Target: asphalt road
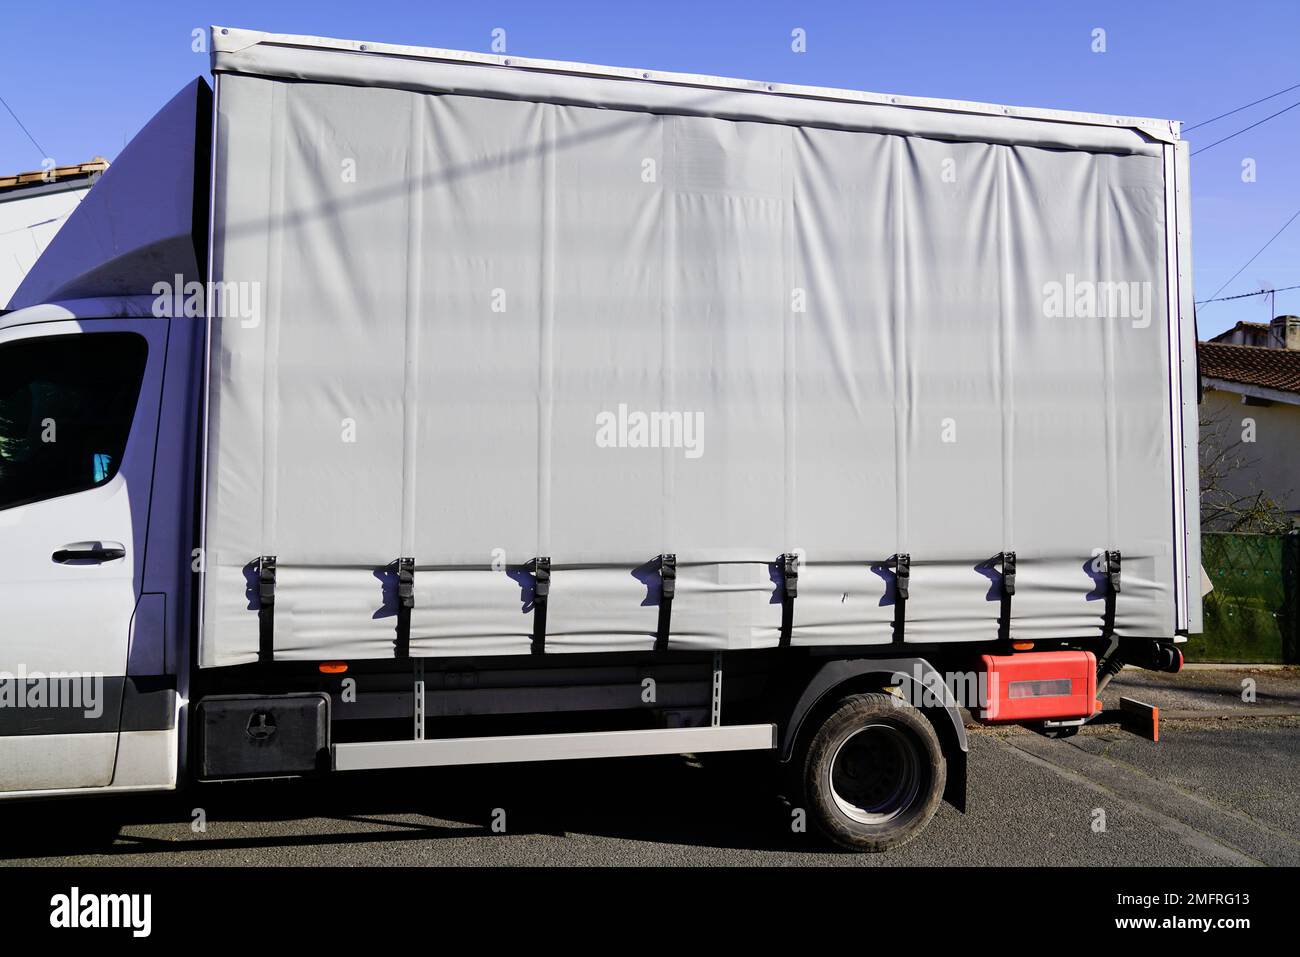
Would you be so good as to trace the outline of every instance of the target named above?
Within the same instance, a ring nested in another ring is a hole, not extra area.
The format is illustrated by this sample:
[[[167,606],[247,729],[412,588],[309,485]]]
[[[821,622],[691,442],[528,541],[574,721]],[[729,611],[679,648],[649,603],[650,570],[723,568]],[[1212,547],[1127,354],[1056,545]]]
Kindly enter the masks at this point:
[[[1156,745],[1108,726],[1090,727],[1072,739],[1054,742],[1020,729],[970,728],[970,808],[965,815],[944,804],[924,834],[909,845],[884,855],[849,855],[830,850],[813,835],[792,829],[792,809],[776,797],[761,765],[747,759],[702,763],[686,757],[395,772],[324,780],[211,785],[175,796],[66,801],[0,807],[0,864],[31,865],[641,865],[1220,865],[1300,865],[1300,671],[1189,671],[1174,677],[1126,671],[1107,698],[1130,695],[1162,706],[1162,740]],[[1255,682],[1256,701],[1242,700],[1242,681]],[[195,830],[195,809],[202,809],[206,830]]]

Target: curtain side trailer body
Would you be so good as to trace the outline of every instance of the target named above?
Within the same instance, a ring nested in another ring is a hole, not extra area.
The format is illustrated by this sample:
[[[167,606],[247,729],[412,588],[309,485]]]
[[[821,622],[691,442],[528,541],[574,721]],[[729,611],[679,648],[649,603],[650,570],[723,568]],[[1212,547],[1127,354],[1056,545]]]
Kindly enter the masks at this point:
[[[976,720],[1019,722],[1063,735],[1098,716],[1100,688],[1125,664],[1176,671],[1182,642],[1201,629],[1196,406],[1186,145],[1171,121],[1027,109],[212,28],[212,83],[191,82],[126,147],[25,278],[0,323],[0,599],[7,627],[0,649],[0,797],[169,789],[186,782],[472,763],[746,750],[772,753],[826,837],[853,849],[891,848],[923,829],[942,796],[964,806],[967,710]]]

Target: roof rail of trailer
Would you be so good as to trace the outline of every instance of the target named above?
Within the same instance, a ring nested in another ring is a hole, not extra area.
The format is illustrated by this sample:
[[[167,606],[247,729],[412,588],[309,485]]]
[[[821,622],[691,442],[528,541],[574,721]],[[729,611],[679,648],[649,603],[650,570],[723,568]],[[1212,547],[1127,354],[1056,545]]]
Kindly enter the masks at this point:
[[[214,72],[220,72],[223,55],[239,53],[257,45],[360,54],[376,58],[390,58],[506,68],[514,70],[632,81],[705,89],[759,93],[836,102],[866,104],[1136,130],[1159,142],[1172,143],[1180,139],[1181,121],[1162,119],[890,94],[725,77],[610,66],[396,44],[272,33],[213,25],[211,31]]]

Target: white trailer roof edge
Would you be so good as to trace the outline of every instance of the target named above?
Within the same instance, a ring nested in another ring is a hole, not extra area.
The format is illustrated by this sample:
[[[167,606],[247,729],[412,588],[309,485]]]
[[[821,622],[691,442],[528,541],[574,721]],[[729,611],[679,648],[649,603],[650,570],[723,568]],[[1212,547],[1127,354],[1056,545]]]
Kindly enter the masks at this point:
[[[262,32],[215,25],[211,27],[212,73],[234,72],[343,83],[378,79],[359,70],[323,69],[319,66],[307,74],[282,59],[293,51],[356,54],[373,64],[385,58],[446,65],[487,67],[575,78],[636,83],[641,91],[625,104],[592,101],[591,105],[645,109],[645,86],[700,90],[756,95],[769,102],[777,97],[810,103],[847,104],[994,118],[999,122],[1016,121],[1017,135],[1004,137],[1034,145],[1032,135],[1025,135],[1029,121],[1106,130],[1112,135],[1126,132],[1135,136],[1134,142],[1126,144],[1123,138],[1089,137],[1078,144],[1060,143],[1062,147],[1159,155],[1159,144],[1179,142],[1181,121],[899,95],[714,76],[630,68],[394,44]],[[756,109],[753,119],[799,122],[772,116],[770,105]],[[461,83],[444,92],[493,94],[492,88],[468,89]],[[986,134],[975,138],[998,140],[1005,138]],[[572,87],[566,89],[566,99],[572,99]],[[720,113],[730,112],[719,101]],[[954,131],[953,138],[969,138]],[[913,135],[928,135],[912,129]]]

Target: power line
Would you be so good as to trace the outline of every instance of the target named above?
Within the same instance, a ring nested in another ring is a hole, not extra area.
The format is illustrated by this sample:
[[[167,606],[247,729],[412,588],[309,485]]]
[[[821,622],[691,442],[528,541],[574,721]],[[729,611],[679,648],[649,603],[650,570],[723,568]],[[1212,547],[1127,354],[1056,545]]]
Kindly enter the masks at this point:
[[[1298,208],[1276,233],[1241,267],[1223,284],[1218,288],[1206,302],[1214,301],[1218,294],[1232,282],[1261,254],[1289,227],[1291,223],[1300,216],[1300,208]]]
[[[1219,115],[1184,128],[1183,132],[1185,133],[1237,113],[1288,92],[1300,88],[1300,83],[1294,85]]]
[[[1286,291],[1300,289],[1300,285],[1291,285],[1293,286],[1282,287],[1271,289],[1263,289],[1253,292],[1224,297],[1215,298],[1197,301],[1195,305],[1203,305],[1211,302],[1235,300]]]
[[[13,118],[18,125],[41,154],[42,158],[46,158],[49,154],[43,149],[6,101],[0,96],[0,102]]]
[[[1300,101],[1297,102],[1248,126],[1203,147],[1192,151],[1191,155],[1195,155],[1229,140],[1262,124],[1295,108],[1300,105]]]

